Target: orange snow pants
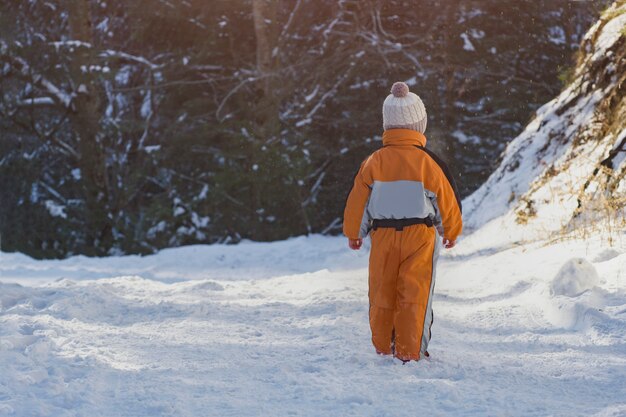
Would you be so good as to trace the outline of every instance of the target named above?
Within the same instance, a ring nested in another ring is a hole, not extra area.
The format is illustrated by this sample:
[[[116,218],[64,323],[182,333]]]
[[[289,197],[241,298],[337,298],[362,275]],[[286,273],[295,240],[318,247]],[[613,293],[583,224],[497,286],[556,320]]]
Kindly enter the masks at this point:
[[[404,360],[418,360],[425,354],[430,338],[430,328],[432,324],[433,316],[431,304],[435,278],[435,267],[438,255],[437,234],[434,227],[419,224],[405,227],[402,231],[391,228],[379,228],[371,232],[372,244],[369,263],[369,300],[370,304],[369,317],[373,343],[378,353],[393,354],[398,358]]]

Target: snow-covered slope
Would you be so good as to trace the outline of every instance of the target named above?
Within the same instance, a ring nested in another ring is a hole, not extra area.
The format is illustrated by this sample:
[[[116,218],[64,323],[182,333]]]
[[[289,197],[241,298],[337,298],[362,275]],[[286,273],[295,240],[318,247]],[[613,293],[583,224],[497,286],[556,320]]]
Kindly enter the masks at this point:
[[[585,36],[573,80],[559,96],[539,109],[535,117],[522,134],[510,143],[504,153],[502,163],[485,184],[465,201],[467,230],[475,230],[484,225],[483,234],[498,235],[502,241],[522,241],[552,237],[556,234],[591,226],[596,229],[626,228],[626,80],[626,2],[620,1],[613,4]]]

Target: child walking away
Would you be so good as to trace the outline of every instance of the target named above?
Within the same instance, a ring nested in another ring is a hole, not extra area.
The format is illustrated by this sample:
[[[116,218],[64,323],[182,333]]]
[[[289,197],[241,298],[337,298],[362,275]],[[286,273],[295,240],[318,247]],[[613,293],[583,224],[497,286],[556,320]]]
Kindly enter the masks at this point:
[[[431,307],[439,245],[439,235],[443,236],[443,247],[452,249],[462,229],[461,204],[454,181],[445,165],[438,157],[425,147],[426,111],[420,98],[410,91],[406,83],[396,82],[383,105],[383,147],[372,154],[363,162],[355,177],[353,187],[347,199],[344,215],[343,232],[348,237],[350,248],[359,250],[363,239],[370,232],[372,241],[369,265],[369,317],[373,344],[378,354],[392,354],[404,362],[428,356],[427,348],[430,340],[433,315]]]

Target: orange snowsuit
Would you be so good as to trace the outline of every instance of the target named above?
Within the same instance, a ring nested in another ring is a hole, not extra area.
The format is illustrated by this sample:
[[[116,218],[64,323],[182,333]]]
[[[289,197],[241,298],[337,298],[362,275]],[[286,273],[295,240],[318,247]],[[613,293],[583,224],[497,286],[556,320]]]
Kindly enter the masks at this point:
[[[433,153],[425,149],[426,139],[424,135],[416,131],[405,129],[390,129],[383,133],[383,147],[372,154],[363,162],[355,177],[353,187],[346,202],[343,227],[344,234],[351,239],[363,238],[371,231],[372,242],[369,265],[369,317],[373,343],[378,353],[393,354],[401,360],[418,360],[425,354],[431,336],[430,329],[433,319],[431,304],[435,278],[435,268],[438,255],[438,232],[451,241],[455,241],[462,230],[461,204],[456,188],[447,168]],[[414,224],[402,227],[376,227],[381,221],[394,224],[399,219],[428,219],[425,224]]]

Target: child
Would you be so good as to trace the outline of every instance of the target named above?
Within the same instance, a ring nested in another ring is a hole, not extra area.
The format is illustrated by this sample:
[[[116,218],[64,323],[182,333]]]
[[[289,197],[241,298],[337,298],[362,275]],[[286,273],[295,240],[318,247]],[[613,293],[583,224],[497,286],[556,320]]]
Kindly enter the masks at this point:
[[[424,147],[426,143],[425,131],[427,122],[426,111],[421,100],[404,82],[393,83],[390,95],[385,100],[383,106],[383,147],[372,154],[363,162],[355,177],[353,187],[347,199],[344,215],[343,232],[348,237],[350,249],[359,250],[364,237],[371,231],[372,242],[369,265],[369,318],[373,344],[378,354],[393,355],[404,362],[428,356],[427,347],[430,340],[433,315],[431,307],[439,245],[437,241],[438,234],[443,235],[443,247],[453,248],[462,229],[461,204],[454,182],[447,168],[439,158]]]

